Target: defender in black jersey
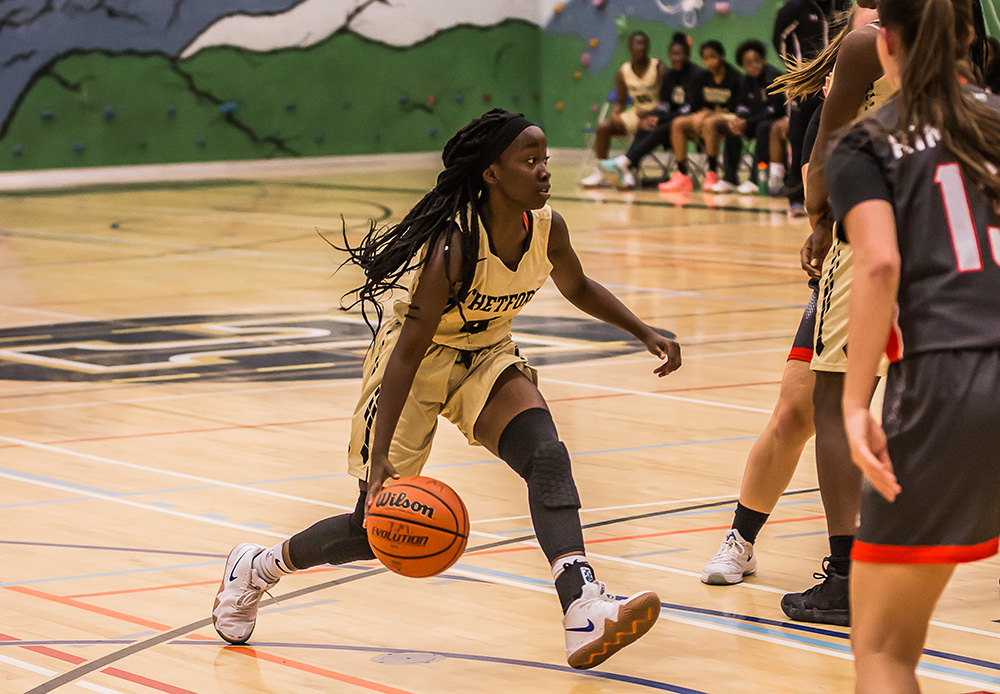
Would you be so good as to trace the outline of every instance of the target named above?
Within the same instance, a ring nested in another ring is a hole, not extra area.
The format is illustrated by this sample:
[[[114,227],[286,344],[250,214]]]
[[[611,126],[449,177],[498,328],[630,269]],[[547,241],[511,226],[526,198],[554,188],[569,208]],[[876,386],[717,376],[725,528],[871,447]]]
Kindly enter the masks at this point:
[[[843,400],[844,418],[853,460],[867,477],[853,559],[851,601],[857,692],[919,692],[915,673],[932,612],[956,564],[996,554],[1000,529],[1000,261],[1000,99],[959,82],[969,76],[966,62],[955,58],[967,52],[972,36],[972,0],[881,0],[879,53],[888,75],[901,89],[876,115],[856,123],[832,150],[826,168],[832,208],[854,250],[854,282],[850,303],[850,348]],[[892,356],[881,425],[867,411],[877,365],[887,342]]]

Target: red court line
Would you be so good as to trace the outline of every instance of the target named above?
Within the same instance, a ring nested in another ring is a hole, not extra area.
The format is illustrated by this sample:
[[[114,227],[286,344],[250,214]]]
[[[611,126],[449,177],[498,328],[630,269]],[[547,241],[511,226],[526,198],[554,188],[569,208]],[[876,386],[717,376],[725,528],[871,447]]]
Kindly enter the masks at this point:
[[[302,671],[386,694],[412,694],[411,692],[390,687],[285,658],[255,651],[251,648],[230,648],[226,650],[233,650],[247,655]],[[130,615],[66,598],[19,586],[10,586],[6,588],[23,594],[112,617],[135,624],[163,631],[170,629],[171,627]],[[185,637],[192,640],[215,640],[198,634],[190,634]],[[171,692],[171,694],[198,694],[178,689]]]
[[[52,441],[46,442],[46,445],[58,445],[76,443],[93,442],[150,437],[194,434],[218,432],[245,429],[258,429],[272,427],[289,426],[350,420],[351,416],[328,418],[287,422],[278,422],[249,425],[237,425],[199,429],[180,430],[160,432],[152,432],[114,436],[98,437]],[[17,443],[0,445],[0,449],[19,447]]]
[[[254,648],[243,646],[238,647],[228,646],[224,650],[255,658],[264,661],[282,665],[305,672],[318,675],[349,684],[387,694],[412,694],[411,692],[380,684],[329,670],[305,663],[300,662],[263,652],[258,652]]]
[[[725,525],[653,533],[588,540],[584,543],[587,545],[636,539],[649,538],[709,531],[724,530],[730,529],[731,525]],[[526,546],[524,547],[513,547],[498,549],[466,552],[465,556],[496,554],[529,550],[537,550],[537,547]],[[767,525],[825,519],[825,514],[798,518],[775,520],[769,520]]]
[[[169,694],[198,694],[198,693],[140,675],[113,667],[108,667],[99,671],[105,674],[148,687]],[[61,651],[45,646],[21,646],[23,649],[62,661],[77,665],[87,662],[86,658]],[[0,634],[0,640],[15,642],[22,640],[5,634]]]
[[[30,596],[81,609],[160,631],[165,631],[171,628],[170,626],[101,607],[85,603],[69,598],[55,595],[22,586],[7,586],[6,589]]]

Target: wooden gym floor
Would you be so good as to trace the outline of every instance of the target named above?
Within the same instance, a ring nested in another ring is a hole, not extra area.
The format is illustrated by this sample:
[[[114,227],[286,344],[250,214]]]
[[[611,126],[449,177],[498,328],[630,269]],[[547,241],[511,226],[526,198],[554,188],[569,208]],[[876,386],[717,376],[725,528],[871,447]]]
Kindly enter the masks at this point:
[[[368,218],[395,222],[434,183],[435,157],[246,164],[0,177],[0,364],[0,615],[0,692],[209,693],[253,692],[532,692],[586,694],[645,691],[735,693],[846,692],[853,686],[847,629],[790,623],[777,606],[782,593],[808,588],[828,549],[811,448],[758,543],[760,572],[738,587],[708,587],[697,578],[728,529],[746,455],[773,407],[786,354],[808,292],[796,257],[807,226],[784,215],[784,200],[579,190],[580,153],[555,152],[553,206],[565,216],[585,268],[652,325],[675,332],[683,346],[684,368],[664,381],[650,374],[657,362],[627,337],[578,313],[547,284],[515,323],[517,340],[540,370],[541,387],[574,460],[591,562],[613,593],[655,589],[663,601],[663,618],[647,636],[594,671],[576,672],[565,666],[559,611],[546,563],[531,538],[523,483],[501,463],[443,422],[426,472],[449,483],[464,497],[474,523],[468,551],[451,571],[429,580],[404,579],[373,563],[318,568],[283,580],[266,603],[249,646],[225,647],[210,626],[210,608],[229,549],[242,540],[269,544],[354,503],[357,484],[345,474],[345,449],[368,332],[357,314],[338,311],[339,296],[360,278],[316,232],[336,238],[342,214],[355,237]],[[1000,691],[998,560],[959,568],[936,613],[921,671],[925,692]]]

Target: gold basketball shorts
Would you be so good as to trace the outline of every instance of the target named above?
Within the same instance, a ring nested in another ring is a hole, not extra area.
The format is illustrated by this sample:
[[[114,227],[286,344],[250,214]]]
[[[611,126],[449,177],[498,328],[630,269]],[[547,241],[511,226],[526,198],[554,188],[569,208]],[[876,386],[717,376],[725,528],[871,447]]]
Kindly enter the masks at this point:
[[[474,432],[475,424],[499,376],[511,365],[517,368],[537,385],[537,373],[520,354],[516,346],[509,337],[496,344],[476,351],[466,351],[432,343],[418,369],[395,430],[389,453],[389,461],[402,476],[419,475],[427,460],[440,415],[455,424],[471,444],[478,445]],[[390,318],[381,328],[364,361],[362,391],[352,419],[348,464],[349,474],[367,481],[370,452],[373,443],[378,397],[388,361],[398,339],[402,324]]]
[[[849,244],[838,239],[835,230],[833,243],[824,261],[818,291],[814,340],[814,351],[811,362],[811,370],[821,372],[845,373],[847,368],[848,328],[850,293],[853,277],[853,254]],[[878,371],[878,376],[885,376],[888,366],[888,359],[883,355]]]

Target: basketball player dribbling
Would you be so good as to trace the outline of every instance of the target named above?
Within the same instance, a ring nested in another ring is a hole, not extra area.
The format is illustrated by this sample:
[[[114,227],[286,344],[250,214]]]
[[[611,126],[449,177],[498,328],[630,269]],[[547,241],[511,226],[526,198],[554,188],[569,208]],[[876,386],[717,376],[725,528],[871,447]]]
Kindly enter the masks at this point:
[[[590,315],[628,331],[663,362],[653,373],[664,377],[681,366],[679,345],[646,325],[600,284],[586,276],[573,249],[565,221],[547,206],[550,185],[545,134],[522,116],[494,108],[459,131],[445,146],[437,185],[394,227],[372,230],[357,248],[348,247],[352,260],[364,269],[367,282],[357,290],[358,302],[375,310],[381,325],[365,360],[361,398],[353,417],[348,470],[360,480],[360,492],[354,512],[322,520],[273,547],[242,543],[231,552],[213,611],[213,623],[220,636],[231,643],[246,643],[254,629],[261,594],[286,574],[321,564],[340,564],[374,559],[363,525],[368,507],[387,479],[418,475],[427,461],[439,414],[453,422],[473,445],[479,443],[510,465],[527,483],[530,512],[538,543],[548,559],[562,609],[568,663],[574,668],[592,668],[646,633],[659,616],[660,598],[649,590],[620,601],[608,593],[586,559],[579,515],[580,504],[569,457],[536,384],[536,375],[511,340],[511,320],[550,276],[568,301]],[[407,300],[395,302],[392,315],[383,321],[378,300],[398,286],[408,272],[415,271]]]

